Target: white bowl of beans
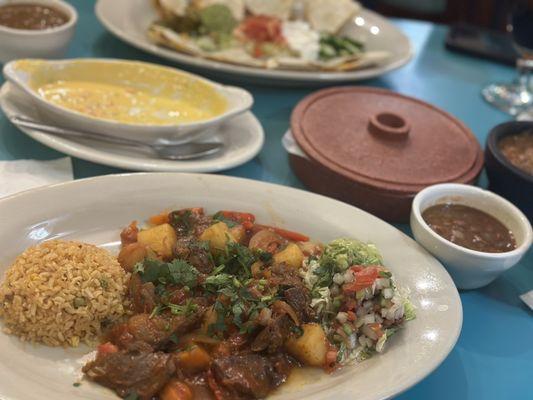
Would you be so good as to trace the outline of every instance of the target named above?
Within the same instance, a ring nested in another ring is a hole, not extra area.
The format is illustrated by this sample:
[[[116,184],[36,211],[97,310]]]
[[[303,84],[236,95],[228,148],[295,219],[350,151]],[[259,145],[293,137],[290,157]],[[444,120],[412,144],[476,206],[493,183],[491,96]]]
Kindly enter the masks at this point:
[[[0,0],[0,62],[5,63],[11,60],[21,58],[59,58],[63,56],[74,33],[78,17],[76,9],[66,2],[59,0]]]
[[[531,246],[533,239],[532,227],[525,215],[513,204],[501,197],[489,191],[469,185],[449,183],[431,186],[418,193],[414,199],[411,212],[410,223],[415,239],[444,264],[459,289],[476,289],[489,284],[502,273],[518,263]]]

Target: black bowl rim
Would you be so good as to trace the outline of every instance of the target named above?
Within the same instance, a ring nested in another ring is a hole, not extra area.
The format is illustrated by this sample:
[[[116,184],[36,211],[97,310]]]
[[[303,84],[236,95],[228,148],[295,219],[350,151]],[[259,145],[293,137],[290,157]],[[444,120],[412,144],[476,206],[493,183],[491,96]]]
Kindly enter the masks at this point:
[[[508,127],[512,127],[518,126],[533,129],[533,121],[507,121],[509,122],[502,123],[492,128],[487,139],[487,147],[498,162],[515,174],[533,184],[533,175],[529,174],[513,165],[501,152],[497,144],[500,138],[504,136],[519,133],[515,131],[510,131]],[[514,129],[519,129],[518,127]]]

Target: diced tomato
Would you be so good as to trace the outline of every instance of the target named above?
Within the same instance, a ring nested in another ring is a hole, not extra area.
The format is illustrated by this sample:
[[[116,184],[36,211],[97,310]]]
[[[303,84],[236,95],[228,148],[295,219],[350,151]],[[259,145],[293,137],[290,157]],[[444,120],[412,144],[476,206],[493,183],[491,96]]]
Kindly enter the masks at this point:
[[[137,235],[139,230],[137,226],[137,221],[132,221],[127,227],[123,229],[120,235],[122,244],[125,245],[137,242]]]
[[[263,55],[263,51],[262,47],[260,43],[256,43],[253,48],[253,56],[256,58],[261,58]]]
[[[343,291],[348,293],[352,293],[366,288],[371,286],[378,277],[380,268],[376,266],[368,266],[361,269],[360,270],[360,266],[354,266],[350,268],[355,272],[355,281],[343,285]]]
[[[169,223],[169,213],[167,212],[162,212],[162,213],[155,215],[151,216],[149,219],[149,223],[153,225],[161,225],[165,223]]]
[[[337,358],[338,352],[336,348],[328,341],[327,342],[327,349],[324,366],[324,370],[329,373],[334,372],[338,367],[339,369],[339,365],[337,362]]]
[[[357,317],[355,313],[352,311],[347,311],[347,317],[348,321],[352,322],[356,321]]]
[[[337,358],[337,350],[333,349],[326,352],[326,363],[327,365],[331,365],[335,363]]]
[[[254,230],[257,231],[265,229],[274,231],[275,232],[282,237],[289,240],[295,241],[299,241],[304,242],[309,241],[309,237],[305,235],[301,234],[297,232],[287,230],[280,228],[264,225],[258,224],[254,224]]]
[[[382,336],[384,334],[381,328],[381,324],[379,323],[372,323],[367,325],[370,327],[368,328],[373,329],[371,330],[375,332],[378,337],[378,338]]]
[[[110,342],[105,342],[107,343],[100,344],[97,348],[98,353],[101,354],[109,354],[113,353],[118,352],[118,347],[113,344]]]
[[[263,15],[249,17],[242,22],[238,29],[249,39],[258,42],[283,42],[282,27],[282,22],[279,18]]]

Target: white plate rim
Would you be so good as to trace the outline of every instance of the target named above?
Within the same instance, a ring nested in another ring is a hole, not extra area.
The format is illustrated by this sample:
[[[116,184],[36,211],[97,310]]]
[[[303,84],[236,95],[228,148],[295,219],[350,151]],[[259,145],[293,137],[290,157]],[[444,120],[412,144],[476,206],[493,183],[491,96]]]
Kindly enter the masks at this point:
[[[105,11],[106,2],[112,2],[117,0],[97,0],[95,7],[95,13],[98,19],[105,28],[116,37],[136,48],[157,56],[188,66],[226,73],[235,76],[242,76],[254,79],[263,79],[271,81],[302,83],[330,83],[370,79],[402,67],[414,57],[414,48],[408,37],[399,29],[378,14],[363,7],[361,14],[366,13],[382,20],[396,31],[408,43],[408,52],[396,60],[380,66],[345,72],[319,72],[280,70],[273,70],[243,66],[215,61],[189,55],[158,46],[148,41],[139,41],[132,37],[125,31],[115,25],[108,17]]]
[[[252,112],[248,111],[234,118],[246,118],[248,123],[254,126],[252,133],[254,137],[254,143],[240,157],[236,157],[232,160],[224,160],[225,157],[184,161],[177,161],[142,158],[142,156],[135,157],[111,153],[104,150],[92,148],[85,144],[79,143],[73,140],[51,135],[15,125],[21,131],[33,139],[46,146],[55,150],[80,159],[108,166],[134,171],[161,172],[217,172],[239,166],[249,161],[259,154],[263,146],[265,138],[264,129],[259,121]],[[6,116],[10,121],[12,115],[10,107],[5,99],[6,93],[14,87],[6,81],[0,88],[0,105]]]
[[[416,245],[417,250],[425,256],[434,259],[434,267],[439,269],[446,276],[453,299],[457,305],[456,312],[455,329],[450,335],[445,347],[441,348],[437,358],[433,357],[427,368],[420,370],[418,374],[410,375],[410,379],[404,381],[396,388],[383,391],[379,397],[372,397],[372,399],[379,400],[389,399],[402,393],[414,386],[438,368],[454,348],[460,336],[463,320],[463,312],[461,299],[452,279],[440,262],[436,259],[420,245],[407,235],[388,223],[358,208],[328,197],[303,190],[272,183],[237,177],[219,175],[188,173],[160,172],[156,173],[146,172],[113,174],[87,178],[44,186],[23,191],[0,199],[0,207],[5,203],[14,202],[26,196],[38,196],[41,192],[59,190],[68,186],[81,186],[95,182],[114,181],[118,182],[123,179],[152,178],[168,182],[170,178],[180,176],[187,178],[207,179],[218,181],[219,186],[223,187],[225,182],[237,181],[250,186],[255,186],[259,189],[283,192],[304,198],[314,198],[323,202],[326,201],[334,205],[349,207],[355,211],[373,219],[378,223],[386,225],[404,238]],[[330,389],[325,389],[315,393],[319,395]],[[11,398],[8,400],[25,400],[21,398]]]

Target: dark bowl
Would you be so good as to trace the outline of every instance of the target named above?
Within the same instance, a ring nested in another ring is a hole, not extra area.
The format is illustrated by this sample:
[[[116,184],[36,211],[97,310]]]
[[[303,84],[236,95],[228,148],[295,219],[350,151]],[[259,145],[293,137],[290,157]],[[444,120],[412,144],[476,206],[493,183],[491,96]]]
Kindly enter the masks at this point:
[[[489,135],[486,143],[485,160],[485,164],[489,182],[489,189],[495,192],[506,198],[513,203],[533,222],[533,176],[519,169],[511,164],[500,151],[497,145],[499,141],[505,136],[516,134],[529,130],[533,130],[533,121],[511,121],[497,126],[492,129]]]

